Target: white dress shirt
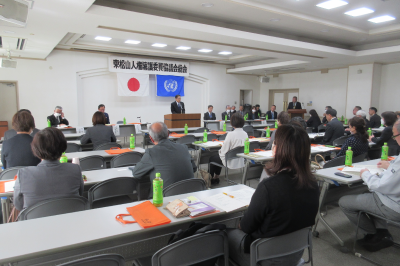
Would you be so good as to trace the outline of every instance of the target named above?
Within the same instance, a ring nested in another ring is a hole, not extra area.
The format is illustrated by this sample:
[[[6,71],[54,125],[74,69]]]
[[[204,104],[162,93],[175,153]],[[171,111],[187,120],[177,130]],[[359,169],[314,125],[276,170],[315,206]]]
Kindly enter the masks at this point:
[[[225,154],[231,150],[235,148],[240,146],[244,146],[244,142],[247,137],[248,139],[248,134],[242,129],[244,128],[236,128],[234,131],[228,132],[223,144],[220,150],[219,151],[219,155],[225,167]],[[229,161],[228,162],[228,168],[231,169],[235,169],[244,167],[244,158],[237,158]]]

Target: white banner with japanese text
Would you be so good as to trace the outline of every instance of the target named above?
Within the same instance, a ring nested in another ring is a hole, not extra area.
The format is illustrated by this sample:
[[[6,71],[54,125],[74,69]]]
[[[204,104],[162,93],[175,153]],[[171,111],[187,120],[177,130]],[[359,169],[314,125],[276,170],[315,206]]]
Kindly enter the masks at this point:
[[[163,60],[145,59],[125,57],[115,56],[109,56],[109,72],[132,73],[151,74],[164,75],[185,76],[189,76],[189,62],[184,62],[172,60]]]

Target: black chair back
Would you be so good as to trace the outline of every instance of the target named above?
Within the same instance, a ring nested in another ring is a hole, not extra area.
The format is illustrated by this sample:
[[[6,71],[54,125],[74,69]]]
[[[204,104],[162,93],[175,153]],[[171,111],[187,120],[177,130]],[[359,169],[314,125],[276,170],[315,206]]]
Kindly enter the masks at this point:
[[[249,146],[250,152],[254,152],[255,149],[260,149],[260,142],[256,141],[252,141],[254,142],[250,142],[250,148]]]
[[[352,162],[353,163],[363,162],[367,156],[367,153],[365,153],[360,155],[359,155],[355,157],[353,157]]]
[[[125,261],[123,257],[121,255],[117,254],[102,254],[76,260],[58,265],[59,266],[123,266],[125,265]]]
[[[92,155],[94,156],[90,156],[82,158],[79,159],[80,163],[81,170],[84,171],[89,171],[94,170],[105,169],[106,167],[105,161],[103,157],[98,155]]]
[[[96,147],[95,146],[93,150],[108,150],[112,148],[122,148],[121,145],[115,142],[111,142],[107,143],[101,144]]]
[[[213,133],[209,134],[208,133],[207,139],[208,141],[212,141],[213,139],[217,139],[218,141],[218,136],[215,134],[211,134]]]
[[[135,165],[140,162],[143,156],[143,154],[138,152],[127,152],[113,157],[110,163],[111,167],[112,168],[116,168],[120,167],[131,166]]]
[[[123,121],[117,121],[116,125],[117,124],[123,124]]]
[[[176,139],[176,143],[188,145],[189,144],[191,144],[196,141],[195,137],[192,135],[187,135],[185,136],[184,136],[180,138]]]
[[[10,180],[14,179],[14,178],[17,174],[19,169],[26,167],[24,166],[20,166],[16,167],[8,168],[4,170],[0,173],[0,180]]]
[[[204,127],[200,128],[199,128],[194,131],[194,133],[204,133],[204,131],[205,129],[208,133],[209,131],[209,129]]]
[[[27,220],[57,215],[87,210],[89,209],[89,205],[87,199],[82,197],[64,197],[62,198],[57,198],[45,200],[38,203],[23,210],[20,214],[18,218],[19,221]]]
[[[168,187],[164,188],[163,193],[165,197],[194,192],[205,190],[207,189],[206,185],[204,180],[197,178],[193,178],[191,179],[183,180],[172,184]]]
[[[223,134],[225,135],[219,135],[218,140],[222,140],[221,141],[226,139],[227,134]]]
[[[340,137],[334,140],[333,142],[333,146],[341,147],[350,136],[343,136],[341,137]]]
[[[325,132],[326,130],[326,126],[323,124],[322,124],[318,126],[318,132]]]
[[[249,125],[251,126],[247,125],[249,126],[244,126],[243,129],[248,135],[250,138],[250,136],[254,136],[254,130],[253,126]]]
[[[337,157],[331,160],[326,162],[323,167],[323,168],[327,168],[341,166],[345,164],[345,156],[341,156]]]
[[[80,145],[73,143],[68,143],[67,141],[67,148],[65,152],[65,153],[80,152],[82,151],[82,149]]]

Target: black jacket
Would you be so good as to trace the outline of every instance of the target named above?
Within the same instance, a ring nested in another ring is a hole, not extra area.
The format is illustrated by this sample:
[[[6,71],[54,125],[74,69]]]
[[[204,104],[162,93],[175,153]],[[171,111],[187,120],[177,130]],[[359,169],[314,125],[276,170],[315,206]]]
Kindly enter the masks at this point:
[[[369,128],[373,128],[370,126],[370,121],[368,119],[364,118],[365,123],[367,131]]]
[[[272,113],[271,111],[269,111],[265,114],[268,116],[268,119],[273,119],[277,119],[277,113],[275,110],[273,113],[274,113],[274,117],[272,118]]]
[[[311,116],[309,120],[306,122],[308,127],[312,127],[314,129],[311,131],[315,132],[318,132],[318,126],[322,124],[320,119],[317,115],[317,117],[313,116]]]
[[[370,128],[379,128],[381,124],[381,117],[379,115],[375,114],[374,115],[370,117]]]
[[[81,141],[80,139],[81,144],[86,144],[91,142],[93,143],[93,147],[95,148],[100,145],[103,144],[111,142],[116,142],[116,138],[112,128],[111,126],[107,126],[100,124],[95,125],[95,126],[87,128],[86,133],[82,136]]]
[[[327,118],[326,117],[325,115],[322,120],[322,124],[327,124],[328,122]]]
[[[204,114],[203,120],[216,120],[216,116],[215,113],[212,112],[211,114],[211,118],[210,119],[209,112],[207,112],[205,113]]]
[[[1,159],[4,169],[19,166],[35,166],[39,164],[41,160],[35,156],[34,156],[31,148],[31,144],[34,138],[28,134],[17,134],[17,135],[5,141],[4,142],[2,148]]]
[[[222,113],[222,120],[225,120],[225,115],[227,115],[227,120],[230,120],[231,113],[227,113],[226,111]]]
[[[61,124],[69,125],[69,124],[68,120],[64,118],[64,119],[60,116],[56,118],[53,113],[53,115],[48,116],[47,119],[48,120],[50,121],[52,127],[55,127]]]
[[[385,142],[386,142],[389,148],[389,155],[398,155],[400,151],[400,148],[397,142],[397,141],[392,139],[393,134],[392,130],[392,126],[387,126],[389,127],[385,127],[380,136],[381,137],[375,137],[375,133],[374,136],[372,139],[372,142],[379,146],[383,146]]]
[[[110,121],[108,113],[104,113],[104,114],[106,118],[106,124],[110,124]]]
[[[333,141],[338,138],[344,136],[345,131],[342,123],[335,117],[326,125],[326,129],[325,134],[323,138],[322,144],[332,145]]]
[[[175,101],[171,103],[171,112],[172,114],[179,113],[177,114],[184,113],[185,113],[185,107],[183,102],[180,102],[181,108],[179,107],[178,106],[176,101]]]
[[[295,109],[299,109],[301,109],[301,105],[300,102],[296,102],[296,108]],[[288,109],[293,109],[293,102],[290,102],[288,106]]]

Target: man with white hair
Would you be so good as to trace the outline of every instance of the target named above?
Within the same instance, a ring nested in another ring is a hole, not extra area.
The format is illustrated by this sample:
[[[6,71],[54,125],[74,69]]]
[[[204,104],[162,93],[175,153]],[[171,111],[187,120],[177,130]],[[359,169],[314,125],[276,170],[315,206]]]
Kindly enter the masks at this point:
[[[226,105],[226,111],[222,113],[222,120],[225,120],[225,116],[227,117],[227,121],[228,119],[229,121],[232,114],[231,113],[231,109],[230,105]]]
[[[367,131],[370,127],[370,123],[368,119],[365,117],[367,117],[367,113],[363,110],[359,110],[356,112],[356,116],[358,117],[362,117],[364,119],[366,126]]]
[[[172,184],[182,180],[194,178],[194,173],[197,169],[197,167],[188,151],[188,147],[185,145],[176,143],[169,140],[169,132],[167,126],[162,122],[155,122],[150,126],[149,131],[150,139],[155,145],[152,149],[147,149],[141,160],[133,170],[134,177],[140,179],[150,175],[151,185],[156,173],[160,173],[163,180],[163,186],[165,188]],[[153,189],[151,188],[150,194],[152,195]]]
[[[52,127],[62,126],[67,125],[69,125],[69,123],[67,119],[66,119],[62,110],[63,110],[61,106],[56,106],[53,114],[47,117],[47,120],[49,120],[51,124]]]

